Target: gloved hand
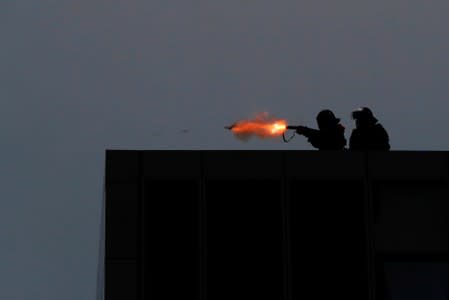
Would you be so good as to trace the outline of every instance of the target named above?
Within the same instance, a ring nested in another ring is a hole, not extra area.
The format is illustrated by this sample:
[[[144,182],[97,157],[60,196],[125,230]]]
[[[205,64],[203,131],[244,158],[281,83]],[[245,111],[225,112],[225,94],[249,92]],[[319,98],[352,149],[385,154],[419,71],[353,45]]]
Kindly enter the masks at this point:
[[[296,131],[297,134],[304,134],[305,130],[306,132],[306,127],[304,126],[297,126]]]

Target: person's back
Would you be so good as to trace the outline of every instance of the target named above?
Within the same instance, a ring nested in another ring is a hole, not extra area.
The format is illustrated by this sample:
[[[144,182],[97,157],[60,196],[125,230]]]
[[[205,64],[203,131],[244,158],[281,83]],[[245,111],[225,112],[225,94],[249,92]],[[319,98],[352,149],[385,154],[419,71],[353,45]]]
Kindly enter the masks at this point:
[[[386,131],[381,124],[377,124],[364,128],[358,128],[354,129],[351,135],[350,140],[350,150],[389,150],[390,148],[388,135]]]
[[[362,151],[373,150],[390,150],[389,138],[388,134],[384,128],[373,115],[371,111],[367,108],[363,108],[354,112],[353,113],[353,118],[356,122],[356,127],[353,131],[350,138],[349,145],[350,150],[358,150]]]

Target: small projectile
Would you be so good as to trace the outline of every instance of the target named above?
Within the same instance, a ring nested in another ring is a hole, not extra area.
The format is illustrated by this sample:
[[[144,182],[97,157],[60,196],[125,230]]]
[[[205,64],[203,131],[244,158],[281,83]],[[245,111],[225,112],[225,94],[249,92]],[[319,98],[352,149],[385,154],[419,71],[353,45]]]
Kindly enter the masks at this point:
[[[229,126],[225,126],[224,128],[230,130],[232,130],[235,126],[235,124],[233,124]]]

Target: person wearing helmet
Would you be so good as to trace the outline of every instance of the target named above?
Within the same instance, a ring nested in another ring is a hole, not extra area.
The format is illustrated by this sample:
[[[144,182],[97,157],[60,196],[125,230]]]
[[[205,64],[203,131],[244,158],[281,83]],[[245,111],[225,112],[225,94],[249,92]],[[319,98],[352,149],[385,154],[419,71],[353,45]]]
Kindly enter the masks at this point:
[[[371,150],[390,150],[389,137],[387,132],[374,116],[371,110],[367,107],[363,107],[353,112],[352,113],[352,117],[355,121],[356,127],[352,132],[349,143],[349,150],[360,150],[364,151]]]
[[[310,128],[303,126],[299,126],[296,130],[297,133],[303,135],[308,138],[308,142],[312,144],[312,146],[320,150],[341,150],[345,147],[347,142],[345,138],[344,133],[345,128],[340,124],[340,119],[336,118],[331,110],[326,109],[319,112],[316,118],[319,130]]]

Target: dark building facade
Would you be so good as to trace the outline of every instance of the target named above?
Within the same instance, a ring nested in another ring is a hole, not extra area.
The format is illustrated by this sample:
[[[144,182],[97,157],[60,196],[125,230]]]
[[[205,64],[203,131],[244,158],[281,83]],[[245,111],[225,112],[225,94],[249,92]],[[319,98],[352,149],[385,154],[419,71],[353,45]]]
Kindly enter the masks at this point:
[[[142,151],[108,150],[106,154],[106,176],[105,180],[106,202],[105,299],[197,299],[201,300],[258,299],[390,299],[449,299],[449,152],[375,152],[371,153],[303,151]]]

